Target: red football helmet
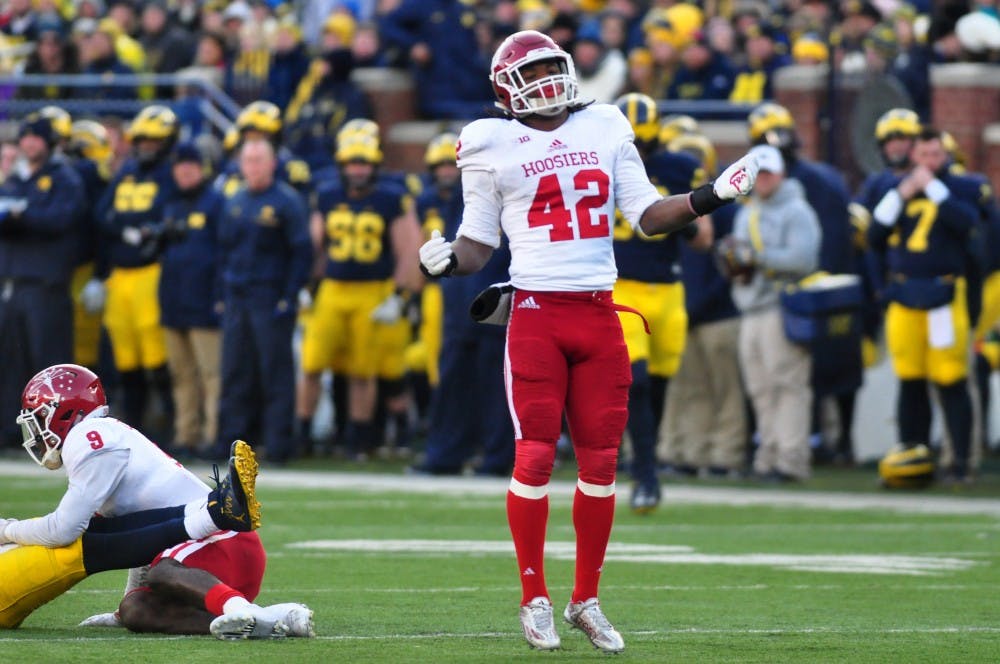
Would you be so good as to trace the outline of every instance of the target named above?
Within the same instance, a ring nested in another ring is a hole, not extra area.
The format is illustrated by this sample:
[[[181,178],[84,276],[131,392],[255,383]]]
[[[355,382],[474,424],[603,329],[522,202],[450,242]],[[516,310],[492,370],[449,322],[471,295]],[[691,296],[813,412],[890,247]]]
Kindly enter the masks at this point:
[[[21,427],[25,449],[37,463],[49,469],[58,469],[62,465],[61,448],[70,429],[87,415],[108,404],[100,378],[87,368],[72,364],[58,364],[43,370],[34,376],[26,385],[21,400],[22,409],[16,421]]]
[[[537,31],[525,30],[513,34],[505,39],[497,49],[492,60],[490,80],[498,100],[495,105],[517,116],[523,116],[533,114],[554,115],[577,100],[578,87],[572,58],[549,37]],[[520,70],[524,65],[551,60],[558,62],[560,72],[528,82],[522,77]]]

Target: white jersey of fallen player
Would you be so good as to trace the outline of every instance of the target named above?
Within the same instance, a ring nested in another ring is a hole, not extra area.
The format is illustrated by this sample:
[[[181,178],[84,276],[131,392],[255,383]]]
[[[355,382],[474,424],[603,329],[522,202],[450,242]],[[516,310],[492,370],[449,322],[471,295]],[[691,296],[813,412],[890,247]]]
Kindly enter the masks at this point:
[[[572,113],[560,127],[551,131],[538,131],[514,119],[480,119],[463,128],[458,145],[458,164],[461,169],[465,209],[458,235],[498,248],[501,230],[508,236],[512,258],[509,276],[517,289],[544,291],[577,291],[610,290],[616,279],[612,234],[616,204],[634,228],[645,210],[662,197],[649,180],[633,141],[634,133],[626,118],[614,105],[596,104]]]
[[[94,514],[111,517],[143,510],[175,506],[206,498],[208,486],[138,431],[113,417],[92,417],[84,419],[69,431],[62,448],[63,467],[68,477],[69,486],[56,510],[43,517],[18,522],[10,526],[8,533],[16,542],[48,546],[65,546],[81,535]]]

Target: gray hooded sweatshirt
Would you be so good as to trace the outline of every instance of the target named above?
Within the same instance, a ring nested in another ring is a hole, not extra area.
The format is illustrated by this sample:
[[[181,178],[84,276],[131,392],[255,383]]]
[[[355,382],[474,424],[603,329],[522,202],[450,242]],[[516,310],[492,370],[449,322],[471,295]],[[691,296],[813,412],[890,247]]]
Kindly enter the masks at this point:
[[[751,218],[758,212],[759,238],[763,248],[754,245],[757,267],[750,282],[746,284],[733,283],[732,299],[741,312],[750,313],[778,306],[780,289],[815,271],[818,267],[821,237],[821,230],[816,213],[807,202],[802,186],[796,179],[785,179],[772,196],[765,201],[753,195],[738,211],[734,223],[733,236],[752,245]]]

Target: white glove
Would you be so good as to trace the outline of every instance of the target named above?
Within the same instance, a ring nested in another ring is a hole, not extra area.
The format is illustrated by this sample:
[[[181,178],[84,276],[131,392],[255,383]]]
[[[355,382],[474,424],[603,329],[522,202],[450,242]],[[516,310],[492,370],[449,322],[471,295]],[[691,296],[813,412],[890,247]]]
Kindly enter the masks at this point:
[[[100,313],[104,308],[107,294],[105,284],[100,280],[92,277],[85,285],[79,295],[79,300],[85,311],[89,314],[94,315]]]
[[[8,524],[12,523],[17,521],[17,519],[10,519],[0,518],[0,545],[2,545],[15,542],[14,540],[7,537],[6,534],[6,528]]]
[[[423,244],[419,250],[420,263],[425,272],[432,277],[442,275],[449,267],[454,259],[451,243],[443,238],[438,230],[434,230],[430,239]]]
[[[393,324],[400,320],[405,306],[405,300],[399,293],[393,293],[380,303],[372,312],[370,317],[373,321],[383,324]]]
[[[94,615],[87,618],[77,625],[83,627],[103,627],[118,628],[123,627],[118,612],[103,613]]]
[[[759,167],[756,156],[752,154],[747,154],[732,164],[720,175],[714,180],[713,189],[715,195],[724,200],[733,200],[738,196],[748,194],[752,189],[759,171]]]
[[[122,241],[130,246],[137,247],[142,243],[143,237],[143,233],[138,227],[128,226],[122,229],[121,237]]]

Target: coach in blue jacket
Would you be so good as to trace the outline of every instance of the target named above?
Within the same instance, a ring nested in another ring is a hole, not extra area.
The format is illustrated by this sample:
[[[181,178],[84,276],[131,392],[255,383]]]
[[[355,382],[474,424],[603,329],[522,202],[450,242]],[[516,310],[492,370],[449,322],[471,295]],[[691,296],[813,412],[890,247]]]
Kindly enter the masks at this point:
[[[212,287],[217,283],[218,260],[218,228],[225,201],[224,195],[211,185],[210,170],[207,159],[192,141],[178,146],[172,156],[172,173],[177,189],[165,206],[163,222],[159,230],[163,243],[159,289],[161,324],[165,329],[168,367],[170,371],[175,405],[174,430],[174,453],[191,454],[198,448],[215,441],[220,387],[219,372],[221,338],[215,304],[218,298]]]
[[[76,172],[59,157],[53,157],[56,135],[49,119],[33,114],[22,123],[19,133],[19,161],[12,174],[0,187],[0,354],[4,369],[0,381],[0,406],[5,414],[2,446],[20,444],[20,438],[11,424],[20,407],[20,394],[24,384],[35,372],[56,363],[73,361],[72,317],[73,313],[69,292],[70,281],[77,254],[77,229],[86,204],[83,184]]]
[[[275,179],[277,161],[272,143],[263,139],[246,140],[239,155],[244,185],[226,202],[219,230],[222,330],[222,383],[216,451],[224,453],[234,438],[260,439],[268,460],[277,463],[286,462],[293,452],[294,376],[292,345],[298,291],[307,283],[313,255],[308,226],[308,212],[300,195],[290,186]]]

